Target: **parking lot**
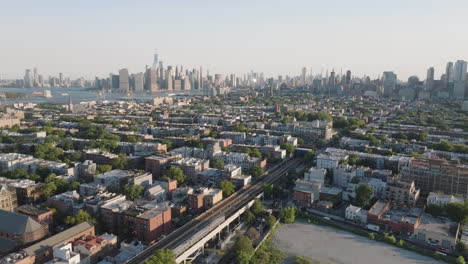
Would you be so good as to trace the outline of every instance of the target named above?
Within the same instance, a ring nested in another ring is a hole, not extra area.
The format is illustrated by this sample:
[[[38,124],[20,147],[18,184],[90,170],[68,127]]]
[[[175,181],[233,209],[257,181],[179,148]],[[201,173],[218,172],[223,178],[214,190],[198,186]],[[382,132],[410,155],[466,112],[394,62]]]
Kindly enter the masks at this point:
[[[275,246],[289,256],[284,263],[292,263],[292,256],[303,256],[312,258],[319,261],[323,264],[392,264],[396,263],[415,264],[442,264],[444,263],[416,253],[380,242],[372,241],[367,238],[344,231],[328,227],[304,223],[297,223],[288,225],[281,225],[276,231],[273,239]]]

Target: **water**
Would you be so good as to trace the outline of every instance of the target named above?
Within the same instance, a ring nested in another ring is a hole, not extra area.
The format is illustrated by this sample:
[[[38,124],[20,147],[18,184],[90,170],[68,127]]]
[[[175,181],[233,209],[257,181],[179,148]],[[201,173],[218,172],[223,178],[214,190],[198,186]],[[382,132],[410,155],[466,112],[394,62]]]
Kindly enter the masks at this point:
[[[69,100],[69,96],[70,94],[74,104],[81,102],[100,100],[108,100],[112,101],[117,100],[142,100],[147,101],[156,96],[181,95],[193,96],[196,95],[200,95],[203,93],[199,90],[181,91],[161,91],[153,93],[143,92],[145,93],[133,93],[130,95],[126,93],[107,93],[101,94],[97,91],[89,91],[85,88],[79,88],[75,87],[67,88],[6,88],[0,87],[0,92],[11,92],[24,93],[27,98],[17,99],[9,99],[0,101],[1,104],[11,104],[19,102],[28,103],[28,102],[35,103],[48,103],[67,104]],[[33,92],[44,92],[44,90],[50,90],[52,97],[50,98],[46,98],[40,95],[34,95]]]

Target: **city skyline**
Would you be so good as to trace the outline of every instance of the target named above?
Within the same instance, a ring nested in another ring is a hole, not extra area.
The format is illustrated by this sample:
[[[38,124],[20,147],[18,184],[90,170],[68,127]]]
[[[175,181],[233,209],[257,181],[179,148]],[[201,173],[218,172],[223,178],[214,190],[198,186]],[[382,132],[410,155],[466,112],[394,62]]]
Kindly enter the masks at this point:
[[[169,3],[142,1],[135,3],[116,2],[109,8],[109,2],[64,4],[56,0],[39,4],[31,1],[26,8],[16,3],[4,4],[5,15],[0,19],[3,23],[12,26],[0,28],[0,34],[9,37],[0,53],[0,73],[3,79],[19,79],[25,69],[39,68],[44,75],[55,75],[61,73],[72,78],[84,77],[90,79],[126,68],[133,73],[143,72],[145,65],[153,65],[152,55],[156,47],[161,55],[159,59],[167,65],[183,65],[189,68],[203,67],[213,73],[234,73],[240,76],[251,70],[273,77],[280,75],[297,76],[303,66],[317,74],[333,69],[337,72],[351,70],[354,76],[368,75],[375,79],[385,71],[394,71],[402,81],[416,74],[421,80],[425,79],[427,69],[434,66],[436,80],[444,71],[446,62],[468,59],[468,52],[462,48],[468,43],[468,37],[460,34],[457,25],[463,23],[463,10],[467,4],[461,1],[413,1],[409,4],[399,0],[391,6],[383,6],[367,1],[352,2],[336,1],[327,5],[314,1],[268,1],[240,2],[234,3],[207,1]]]

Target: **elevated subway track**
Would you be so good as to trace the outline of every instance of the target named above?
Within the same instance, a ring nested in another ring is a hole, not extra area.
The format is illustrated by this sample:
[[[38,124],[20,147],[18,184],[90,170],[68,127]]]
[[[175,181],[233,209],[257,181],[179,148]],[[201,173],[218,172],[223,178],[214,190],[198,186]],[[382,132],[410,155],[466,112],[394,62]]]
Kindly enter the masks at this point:
[[[182,251],[196,244],[201,236],[210,233],[214,227],[212,223],[217,221],[221,218],[223,220],[227,219],[246,206],[250,206],[252,201],[262,193],[263,189],[263,184],[272,184],[290,170],[298,166],[302,162],[298,159],[290,159],[275,166],[265,173],[255,184],[245,187],[234,194],[218,203],[214,206],[188,223],[171,233],[165,238],[149,247],[139,254],[127,261],[126,264],[134,264],[141,263],[150,258],[157,249],[169,249],[174,250],[178,258],[183,252]]]

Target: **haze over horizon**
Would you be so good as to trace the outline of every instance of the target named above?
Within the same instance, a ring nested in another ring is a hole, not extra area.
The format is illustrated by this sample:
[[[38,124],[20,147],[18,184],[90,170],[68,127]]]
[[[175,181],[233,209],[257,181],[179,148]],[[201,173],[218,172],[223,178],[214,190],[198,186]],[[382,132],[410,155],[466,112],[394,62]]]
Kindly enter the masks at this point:
[[[143,72],[145,65],[152,65],[153,52],[157,49],[161,60],[167,65],[181,65],[192,68],[201,66],[213,73],[235,73],[241,75],[249,71],[264,72],[266,76],[289,75],[298,75],[302,67],[312,68],[314,73],[333,69],[337,72],[351,70],[355,76],[369,75],[374,78],[381,76],[383,71],[395,71],[402,80],[413,74],[424,80],[427,68],[435,66],[436,76],[440,77],[448,60],[468,59],[468,34],[464,34],[465,12],[468,7],[468,2],[460,0],[444,1],[431,0],[393,1],[383,6],[381,2],[368,0],[350,1],[339,0],[325,1],[293,0],[289,1],[265,0],[216,1],[212,0],[192,1],[109,1],[31,1],[5,1],[2,5],[1,27],[2,45],[0,52],[0,75],[4,78],[22,78],[25,69],[37,67],[41,74],[54,75],[61,72],[74,78],[82,76],[86,78],[102,77],[126,67],[132,72]]]

